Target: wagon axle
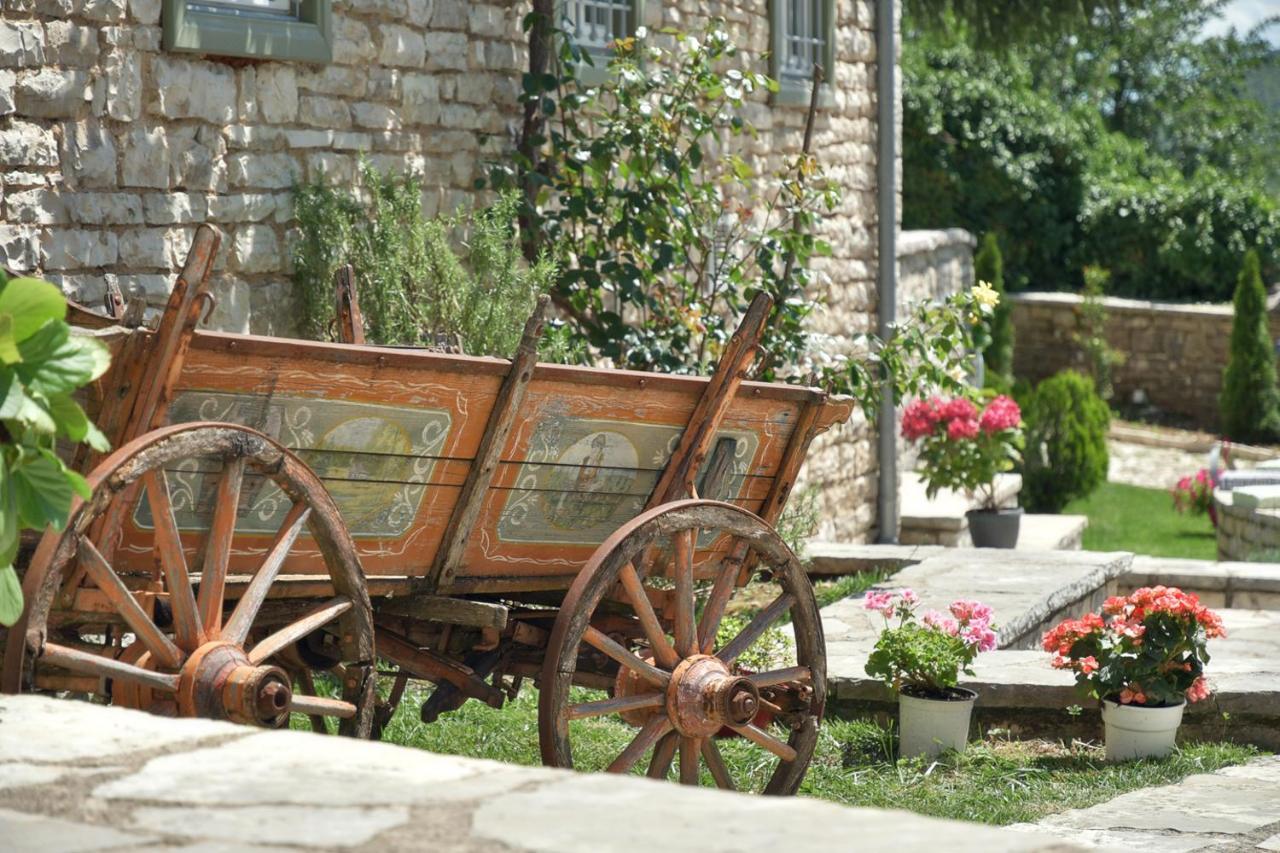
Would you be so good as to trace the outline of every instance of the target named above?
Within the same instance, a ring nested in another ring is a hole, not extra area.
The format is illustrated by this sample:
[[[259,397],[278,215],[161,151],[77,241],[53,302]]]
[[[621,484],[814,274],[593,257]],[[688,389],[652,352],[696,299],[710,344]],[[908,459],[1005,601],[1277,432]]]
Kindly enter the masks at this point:
[[[292,698],[290,678],[280,667],[269,665],[255,666],[238,646],[223,642],[209,642],[198,648],[183,666],[179,676],[178,701],[180,713],[184,715],[229,720],[240,723],[271,727],[282,725],[288,713]]]
[[[720,659],[708,655],[695,655],[683,661],[673,672],[666,696],[668,716],[678,733],[687,737],[709,737],[725,726],[745,726],[754,720],[759,709],[759,691],[747,678],[733,675]]]

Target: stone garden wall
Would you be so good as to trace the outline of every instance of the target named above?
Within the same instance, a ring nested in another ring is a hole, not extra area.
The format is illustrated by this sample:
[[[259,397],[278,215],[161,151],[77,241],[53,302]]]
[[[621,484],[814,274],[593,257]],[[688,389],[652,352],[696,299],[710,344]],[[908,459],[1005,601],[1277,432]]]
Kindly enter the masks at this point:
[[[1102,300],[1108,313],[1107,336],[1110,345],[1125,355],[1124,363],[1112,368],[1117,400],[1127,403],[1140,391],[1149,403],[1164,411],[1182,415],[1201,428],[1214,431],[1219,423],[1218,400],[1228,355],[1233,312],[1230,305],[1158,303],[1107,297]],[[1081,296],[1067,293],[1023,293],[1012,297],[1015,332],[1015,375],[1037,381],[1068,367],[1083,368],[1084,355],[1073,339],[1078,327]],[[1270,318],[1272,338],[1280,337],[1280,317],[1273,308]]]
[[[1214,500],[1218,518],[1216,534],[1217,540],[1218,559],[1225,561],[1251,561],[1260,559],[1264,562],[1275,562],[1280,551],[1280,510],[1237,507],[1232,502],[1233,492],[1219,490],[1215,492]]]
[[[109,280],[161,306],[198,222],[213,223],[224,238],[216,266],[214,326],[229,330],[285,335],[293,331],[288,249],[293,225],[290,186],[322,176],[350,182],[362,152],[380,169],[415,170],[424,175],[428,211],[449,211],[467,200],[483,162],[510,151],[518,123],[517,96],[527,57],[520,22],[529,4],[512,0],[334,0],[334,60],[328,65],[217,59],[162,51],[161,0],[5,0],[0,27],[0,169],[4,205],[0,220],[0,262],[13,271],[41,273],[83,303],[99,305]],[[834,252],[823,268],[818,288],[830,307],[816,325],[842,338],[874,327],[876,231],[876,127],[874,7],[868,0],[838,0],[833,99],[817,119],[814,150],[843,189],[843,203],[820,225]],[[830,533],[862,537],[873,523],[876,467],[870,430],[861,422],[822,439],[806,477],[821,489]],[[766,71],[770,34],[767,0],[651,1],[644,4],[646,25],[698,30],[710,16],[721,16],[748,60]],[[748,159],[759,171],[775,171],[800,149],[805,108],[768,104],[763,98],[750,109],[761,135],[749,145]]]

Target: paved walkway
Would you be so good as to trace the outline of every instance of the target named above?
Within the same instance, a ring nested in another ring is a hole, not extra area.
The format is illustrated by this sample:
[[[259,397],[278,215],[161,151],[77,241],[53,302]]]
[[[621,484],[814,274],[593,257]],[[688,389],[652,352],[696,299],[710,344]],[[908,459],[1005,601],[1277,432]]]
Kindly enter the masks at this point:
[[[1108,439],[1109,462],[1108,481],[1147,488],[1170,489],[1184,476],[1194,473],[1207,465],[1207,455],[1201,452],[1191,452],[1177,448],[1158,447]]]
[[[1181,783],[1135,791],[1095,806],[1053,815],[1035,824],[1016,825],[1010,829],[1051,832],[1070,843],[1138,851],[1169,853],[1198,850],[1229,851],[1280,851],[1280,756],[1269,756],[1247,764],[1186,778]]]
[[[545,851],[557,853],[649,853],[808,850],[973,851],[1039,851],[1080,849],[1047,836],[928,818],[903,812],[843,807],[814,799],[754,797],[647,780],[521,767],[303,732],[257,730],[204,720],[175,720],[69,700],[0,696],[0,849],[7,851],[274,851],[297,850],[418,851]]]

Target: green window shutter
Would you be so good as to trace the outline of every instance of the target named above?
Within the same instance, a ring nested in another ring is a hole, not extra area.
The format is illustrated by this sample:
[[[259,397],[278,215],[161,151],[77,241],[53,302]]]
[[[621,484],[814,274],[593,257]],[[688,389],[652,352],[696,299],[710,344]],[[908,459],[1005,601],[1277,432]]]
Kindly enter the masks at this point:
[[[166,50],[217,55],[324,63],[331,61],[333,33],[330,0],[298,0],[294,14],[255,14],[192,0],[163,0],[163,45]]]
[[[824,66],[825,78],[819,92],[819,104],[829,107],[834,101],[830,80],[834,77],[835,7],[836,0],[769,0],[770,26],[771,30],[770,75],[779,83],[779,91],[773,95],[773,104],[808,106],[812,90],[812,66],[815,62]]]

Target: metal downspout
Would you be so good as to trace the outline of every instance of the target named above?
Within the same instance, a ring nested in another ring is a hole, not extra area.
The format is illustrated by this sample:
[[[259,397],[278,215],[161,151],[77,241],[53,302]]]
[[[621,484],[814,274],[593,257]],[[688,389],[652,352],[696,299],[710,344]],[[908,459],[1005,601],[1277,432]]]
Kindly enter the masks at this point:
[[[877,266],[878,334],[884,340],[896,319],[897,275],[896,243],[898,215],[897,174],[898,141],[896,113],[896,88],[897,36],[894,0],[876,0],[877,114],[878,261]],[[878,457],[879,465],[877,507],[878,529],[877,541],[882,544],[897,544],[899,523],[896,413],[891,389],[887,384],[881,391],[881,404],[878,420]]]

